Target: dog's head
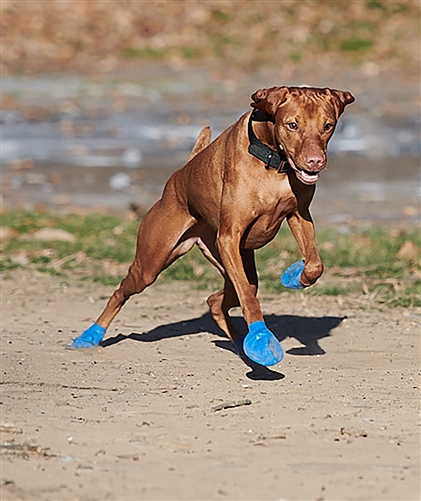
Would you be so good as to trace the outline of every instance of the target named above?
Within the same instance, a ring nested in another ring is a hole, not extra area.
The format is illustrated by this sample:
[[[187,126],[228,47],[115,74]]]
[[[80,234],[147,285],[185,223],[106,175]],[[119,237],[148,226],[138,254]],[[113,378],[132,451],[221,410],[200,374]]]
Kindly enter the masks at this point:
[[[275,137],[277,144],[285,153],[291,166],[294,170],[298,179],[305,184],[310,185],[316,183],[319,177],[319,172],[326,167],[326,151],[328,142],[332,135],[339,117],[344,111],[345,106],[353,102],[354,98],[351,93],[327,88],[323,89],[302,87],[273,87],[256,91],[252,96],[251,106],[264,112],[274,124],[275,130]]]

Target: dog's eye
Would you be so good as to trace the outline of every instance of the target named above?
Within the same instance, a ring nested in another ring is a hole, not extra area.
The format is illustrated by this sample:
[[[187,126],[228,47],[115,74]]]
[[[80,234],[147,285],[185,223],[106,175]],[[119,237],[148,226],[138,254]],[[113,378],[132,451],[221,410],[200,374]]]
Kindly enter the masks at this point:
[[[334,125],[330,123],[326,123],[324,126],[324,131],[327,132],[331,130],[332,130],[333,126]]]
[[[298,124],[295,122],[289,122],[288,124],[287,122],[287,127],[291,130],[297,130],[298,128]]]

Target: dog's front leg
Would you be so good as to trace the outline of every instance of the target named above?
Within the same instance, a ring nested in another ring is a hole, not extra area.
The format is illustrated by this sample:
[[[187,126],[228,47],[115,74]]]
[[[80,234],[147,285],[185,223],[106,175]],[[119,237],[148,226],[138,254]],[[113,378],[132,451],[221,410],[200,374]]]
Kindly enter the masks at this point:
[[[216,243],[224,268],[236,291],[243,314],[248,326],[248,333],[234,341],[241,356],[243,353],[256,363],[266,366],[274,365],[280,362],[284,356],[282,348],[277,339],[265,324],[259,302],[255,295],[256,287],[250,283],[245,272],[240,252],[240,247],[242,235],[241,227],[233,223],[221,226],[218,232]]]
[[[255,295],[255,287],[249,283],[243,264],[240,252],[240,245],[242,234],[241,230],[232,225],[221,228],[218,232],[216,244],[226,273],[233,284],[238,297],[244,318],[248,324],[263,320],[263,315],[258,301]]]
[[[304,260],[293,264],[282,276],[282,282],[286,287],[298,289],[310,286],[316,282],[323,272],[323,264],[318,251],[315,236],[314,225],[308,209],[304,214],[297,212],[288,217],[287,221],[292,232],[298,244]]]

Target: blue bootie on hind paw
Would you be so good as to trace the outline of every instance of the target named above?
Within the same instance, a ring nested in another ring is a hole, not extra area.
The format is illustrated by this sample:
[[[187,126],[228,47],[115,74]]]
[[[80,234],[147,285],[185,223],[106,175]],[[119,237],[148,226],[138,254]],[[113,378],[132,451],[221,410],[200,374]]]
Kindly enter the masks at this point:
[[[303,289],[304,285],[300,281],[300,277],[304,269],[304,261],[300,260],[289,267],[283,274],[281,278],[281,282],[283,286],[288,288],[295,289]]]
[[[72,343],[67,346],[67,348],[74,349],[91,348],[99,345],[103,339],[106,329],[102,327],[96,323],[94,323],[78,337],[74,339]]]
[[[281,345],[278,340],[266,326],[265,322],[261,321],[257,321],[249,324],[249,332],[245,337],[243,343],[243,348],[244,352],[248,358],[257,363],[264,366],[271,366],[280,362],[284,358],[284,353]]]

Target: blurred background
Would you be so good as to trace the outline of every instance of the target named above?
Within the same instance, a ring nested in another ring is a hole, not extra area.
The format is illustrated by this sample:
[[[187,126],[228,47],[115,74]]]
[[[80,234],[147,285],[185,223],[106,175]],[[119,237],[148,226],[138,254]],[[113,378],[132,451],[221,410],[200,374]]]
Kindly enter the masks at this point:
[[[348,226],[380,224],[412,227],[420,222],[420,1],[386,1],[260,0],[94,1],[52,0],[45,2],[2,0],[0,5],[2,30],[2,109],[1,120],[2,204],[4,209],[19,208],[62,212],[79,211],[144,212],[157,200],[170,173],[183,165],[202,126],[211,125],[214,137],[249,109],[250,96],[257,88],[278,85],[326,86],[352,91],[357,102],[348,108],[330,144],[329,170],[323,173],[312,208],[317,224]]]

